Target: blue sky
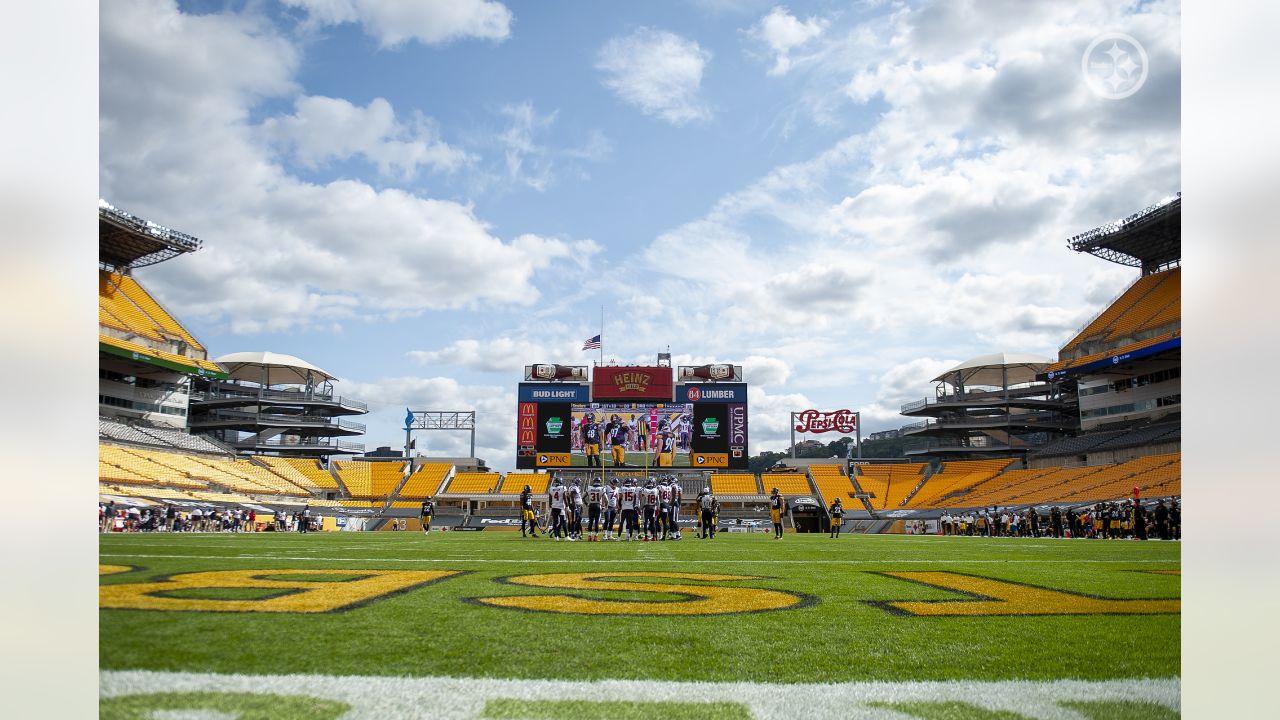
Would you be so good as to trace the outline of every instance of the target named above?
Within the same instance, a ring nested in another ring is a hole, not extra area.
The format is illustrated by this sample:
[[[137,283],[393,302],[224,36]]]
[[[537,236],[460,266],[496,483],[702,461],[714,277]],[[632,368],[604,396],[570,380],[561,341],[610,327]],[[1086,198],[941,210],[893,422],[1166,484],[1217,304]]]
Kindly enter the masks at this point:
[[[932,394],[930,377],[971,356],[1001,351],[1054,355],[1061,344],[1137,275],[1135,271],[1066,250],[1066,238],[1180,191],[1180,6],[1174,2],[975,3],[670,1],[653,3],[336,0],[205,3],[133,0],[104,4],[100,19],[100,194],[118,207],[204,239],[202,251],[136,274],[217,355],[251,349],[295,354],[339,376],[339,391],[369,401],[367,446],[401,444],[403,409],[477,409],[479,455],[501,471],[514,465],[515,385],[527,362],[584,364],[596,357],[579,349],[605,312],[605,358],[642,363],[669,346],[678,364],[728,360],[745,365],[751,390],[752,452],[785,446],[789,410],[860,408],[866,432],[901,426],[900,404]],[[1082,76],[1082,55],[1095,38],[1118,31],[1142,44],[1148,74],[1137,91],[1121,100],[1099,97]],[[430,454],[461,454],[467,438],[427,437]]]

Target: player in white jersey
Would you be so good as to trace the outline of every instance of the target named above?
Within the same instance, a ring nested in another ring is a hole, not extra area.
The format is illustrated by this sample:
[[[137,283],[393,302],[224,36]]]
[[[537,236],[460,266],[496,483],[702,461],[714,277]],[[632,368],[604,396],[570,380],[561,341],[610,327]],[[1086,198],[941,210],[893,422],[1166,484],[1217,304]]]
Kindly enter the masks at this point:
[[[644,541],[656,541],[658,537],[659,494],[654,479],[649,479],[641,492],[641,498],[643,507],[644,527]]]
[[[576,541],[581,538],[582,524],[583,498],[579,480],[574,480],[568,491],[566,500],[567,514],[569,519],[568,526],[571,541]]]
[[[659,497],[658,525],[661,540],[668,540],[671,536],[671,504],[673,497],[670,477],[663,476],[657,489]]]
[[[585,513],[586,491],[580,487],[582,481],[575,481],[575,489],[576,493],[574,497],[576,518],[576,532],[580,539],[583,531],[583,518]]]
[[[613,527],[618,515],[619,490],[617,478],[611,480],[609,485],[604,488],[604,538],[607,540],[613,540],[621,536],[621,527],[616,537],[613,533]]]
[[[548,534],[558,541],[566,535],[565,511],[566,507],[567,491],[560,478],[556,477],[552,481],[551,485],[548,490],[548,498],[551,516]]]
[[[619,493],[619,510],[620,516],[619,537],[622,537],[623,526],[626,532],[625,540],[629,541],[634,539],[638,528],[637,511],[639,500],[639,492],[632,479],[628,478]]]
[[[718,502],[709,486],[705,486],[697,497],[696,504],[698,509],[700,534],[701,539],[710,539],[714,539],[716,527],[714,517],[715,510]]]

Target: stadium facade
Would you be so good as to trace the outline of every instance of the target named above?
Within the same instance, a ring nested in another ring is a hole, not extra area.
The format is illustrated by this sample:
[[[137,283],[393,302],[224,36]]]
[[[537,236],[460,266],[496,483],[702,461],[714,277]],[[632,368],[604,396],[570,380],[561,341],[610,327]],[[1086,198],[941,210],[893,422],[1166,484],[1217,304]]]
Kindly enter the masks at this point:
[[[356,454],[364,451],[363,443],[342,439],[365,434],[365,425],[348,418],[368,412],[366,403],[335,393],[333,375],[297,357],[272,352],[242,352],[220,356],[216,361],[228,371],[225,379],[203,378],[196,380],[191,405],[191,430],[214,437],[244,453],[259,453],[293,457],[327,457],[340,454]]]
[[[876,437],[903,437],[904,458],[789,458],[762,474],[747,470],[747,381],[738,365],[672,368],[667,356],[654,365],[578,367],[530,364],[517,388],[517,472],[493,473],[479,458],[443,458],[385,452],[342,460],[361,451],[363,403],[338,394],[332,374],[299,358],[262,352],[209,356],[204,346],[131,275],[132,268],[191,253],[200,241],[100,204],[100,495],[148,507],[166,503],[186,508],[256,508],[264,519],[310,506],[330,529],[415,529],[420,502],[436,498],[436,526],[460,529],[519,528],[519,493],[528,484],[542,506],[552,473],[581,481],[675,476],[688,503],[706,486],[721,500],[722,529],[749,531],[767,519],[766,500],[774,487],[791,503],[786,526],[798,531],[825,531],[831,521],[825,509],[837,498],[845,499],[845,528],[862,532],[939,531],[938,517],[991,506],[1040,511],[1050,505],[1080,508],[1141,494],[1144,499],[1180,496],[1180,201],[1179,197],[1071,239],[1072,249],[1139,269],[1140,276],[1059,350],[1057,359],[1009,352],[973,358],[935,377],[935,396],[904,405],[901,414],[917,422]],[[627,426],[620,442],[601,442],[602,463],[587,462],[581,430],[589,415],[604,426]]]

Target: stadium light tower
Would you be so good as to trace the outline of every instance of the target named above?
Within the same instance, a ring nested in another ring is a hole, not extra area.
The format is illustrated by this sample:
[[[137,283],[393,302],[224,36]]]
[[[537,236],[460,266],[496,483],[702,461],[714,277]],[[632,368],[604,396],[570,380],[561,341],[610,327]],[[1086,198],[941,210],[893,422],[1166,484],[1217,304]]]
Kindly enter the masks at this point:
[[[406,435],[405,448],[405,459],[411,459],[412,433],[416,430],[470,430],[470,457],[475,457],[475,411],[412,411],[406,407],[405,426]]]

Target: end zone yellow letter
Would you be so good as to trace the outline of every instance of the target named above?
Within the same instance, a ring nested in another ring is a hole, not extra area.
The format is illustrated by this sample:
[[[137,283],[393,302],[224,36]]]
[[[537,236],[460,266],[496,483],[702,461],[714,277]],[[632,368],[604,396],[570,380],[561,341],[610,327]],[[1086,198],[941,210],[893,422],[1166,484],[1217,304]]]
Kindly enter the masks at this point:
[[[165,580],[155,582],[100,585],[99,608],[219,612],[323,613],[344,609],[458,574],[460,571],[445,570],[441,571],[332,570],[281,569],[272,570],[211,571],[179,574]],[[165,597],[172,593],[219,589],[248,589],[268,591],[268,596],[255,599],[217,599],[186,597]]]

